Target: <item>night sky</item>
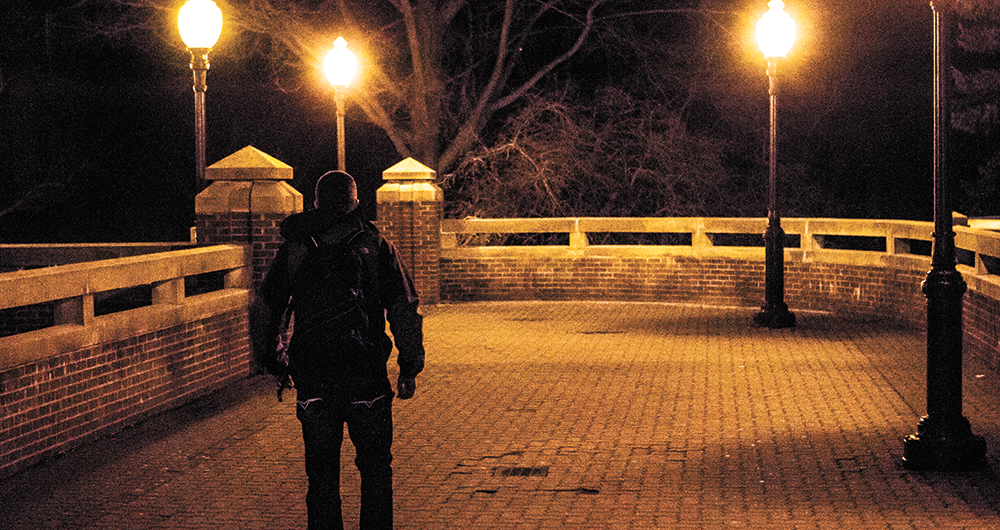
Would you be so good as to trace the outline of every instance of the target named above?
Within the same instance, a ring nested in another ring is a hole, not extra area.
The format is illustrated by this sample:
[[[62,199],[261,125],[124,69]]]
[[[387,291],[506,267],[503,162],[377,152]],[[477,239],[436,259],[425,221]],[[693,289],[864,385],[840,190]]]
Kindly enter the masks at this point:
[[[0,151],[4,174],[0,188],[0,238],[4,242],[184,241],[193,222],[194,151],[193,98],[188,53],[174,31],[153,37],[146,46],[135,46],[100,37],[80,38],[79,28],[46,25],[42,8],[7,4],[0,12],[12,25],[0,41],[3,51],[0,61]],[[840,13],[827,2],[788,2],[788,11],[800,21],[802,33],[788,62],[788,77],[782,98],[783,141],[792,155],[806,153],[842,216],[931,219],[931,11],[925,0],[871,3],[864,13]],[[250,144],[294,167],[295,185],[310,200],[313,181],[336,164],[334,106],[329,86],[276,86],[221,42],[212,56],[207,95],[208,165]],[[386,136],[350,104],[347,121],[348,170],[358,181],[364,207],[370,216],[374,214],[374,192],[381,183],[381,171],[400,159]],[[762,91],[759,106],[766,105],[766,80],[762,62],[749,51],[744,66]],[[735,36],[744,36],[743,19],[732,28]],[[172,24],[169,14],[163,14],[163,24]],[[845,10],[855,3],[842,1]]]

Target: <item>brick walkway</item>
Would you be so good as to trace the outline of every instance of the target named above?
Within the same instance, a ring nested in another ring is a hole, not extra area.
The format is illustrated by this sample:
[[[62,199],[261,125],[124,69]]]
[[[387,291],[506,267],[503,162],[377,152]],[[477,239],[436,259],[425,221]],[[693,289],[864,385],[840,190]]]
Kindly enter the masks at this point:
[[[426,308],[427,371],[418,379],[417,398],[395,404],[396,521],[398,529],[861,528],[1000,528],[1000,480],[990,471],[951,474],[902,471],[902,437],[913,432],[924,409],[924,336],[877,322],[847,320],[830,314],[797,312],[799,327],[789,330],[760,330],[749,325],[754,309],[649,304],[524,302],[447,305]],[[176,529],[305,528],[304,477],[300,432],[291,397],[278,404],[267,381],[258,377],[0,482],[0,528]],[[976,433],[987,437],[992,468],[996,470],[1000,428],[995,377],[971,364],[966,367],[966,412]],[[343,488],[347,529],[357,528],[358,482],[350,454],[346,457]]]

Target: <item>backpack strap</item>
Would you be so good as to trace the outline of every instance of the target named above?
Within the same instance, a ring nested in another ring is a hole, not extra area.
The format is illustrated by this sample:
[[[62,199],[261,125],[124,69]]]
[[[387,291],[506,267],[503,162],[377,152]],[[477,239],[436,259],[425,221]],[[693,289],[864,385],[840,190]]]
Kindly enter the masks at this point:
[[[324,245],[336,244],[341,241],[346,245],[351,245],[355,239],[364,233],[363,229],[358,229],[338,241],[330,241],[328,237],[320,236],[318,237],[310,236],[308,242],[302,241],[291,241],[288,248],[289,252],[288,261],[288,276],[290,283],[294,284],[297,279],[298,272],[309,253],[313,249],[317,249]]]
[[[289,282],[294,284],[299,270],[302,264],[307,256],[310,249],[303,242],[293,241],[289,243],[288,251],[289,249],[287,267]]]

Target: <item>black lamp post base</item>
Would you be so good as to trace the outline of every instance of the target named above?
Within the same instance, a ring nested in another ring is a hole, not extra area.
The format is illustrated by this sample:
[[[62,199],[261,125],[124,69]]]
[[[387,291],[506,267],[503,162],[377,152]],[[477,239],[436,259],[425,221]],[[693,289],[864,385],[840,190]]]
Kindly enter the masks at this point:
[[[988,466],[986,459],[986,444],[984,438],[972,433],[968,420],[962,416],[953,421],[936,422],[925,416],[918,425],[918,433],[907,436],[904,440],[903,468],[915,471],[970,471],[982,469]]]
[[[762,308],[762,311],[753,317],[753,323],[759,327],[764,327],[772,329],[780,329],[794,327],[796,326],[796,319],[794,313],[790,312],[783,304],[780,307]]]

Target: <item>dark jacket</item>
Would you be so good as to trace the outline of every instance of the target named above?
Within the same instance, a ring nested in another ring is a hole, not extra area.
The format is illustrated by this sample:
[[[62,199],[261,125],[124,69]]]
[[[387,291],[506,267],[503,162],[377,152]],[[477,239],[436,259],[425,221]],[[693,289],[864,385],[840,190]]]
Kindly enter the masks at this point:
[[[377,250],[364,289],[370,337],[377,346],[380,362],[374,363],[374,371],[367,369],[360,371],[348,366],[328,373],[296,372],[296,356],[311,352],[301,352],[293,333],[289,354],[292,375],[300,395],[329,392],[331,388],[356,388],[359,384],[389,389],[386,366],[392,350],[392,341],[385,332],[387,318],[399,353],[397,359],[401,377],[414,378],[424,367],[422,317],[418,311],[419,304],[412,278],[391,244],[381,236],[374,225],[362,219],[355,211],[346,215],[331,210],[317,209],[290,216],[281,223],[281,234],[287,240],[281,246],[255,299],[251,313],[251,334],[256,357],[272,374],[281,369],[274,361],[277,338],[284,313],[289,304],[293,289],[290,277],[290,256],[311,246],[313,240],[339,241],[362,229],[376,242]],[[296,282],[307,282],[309,278],[297,278]],[[369,388],[366,392],[376,392]]]

